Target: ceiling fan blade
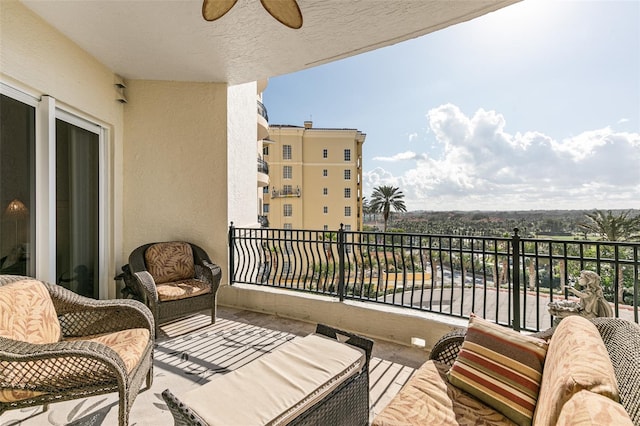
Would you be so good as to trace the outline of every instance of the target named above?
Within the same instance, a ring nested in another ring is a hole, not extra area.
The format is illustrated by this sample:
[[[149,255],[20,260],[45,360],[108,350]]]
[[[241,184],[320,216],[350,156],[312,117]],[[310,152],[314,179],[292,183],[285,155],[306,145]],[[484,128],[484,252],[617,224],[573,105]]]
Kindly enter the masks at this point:
[[[302,27],[303,19],[301,12],[296,0],[260,0],[263,6],[271,16],[286,26],[293,29],[298,29]]]
[[[236,4],[237,0],[203,0],[202,12],[203,18],[207,21],[213,21],[223,16]]]

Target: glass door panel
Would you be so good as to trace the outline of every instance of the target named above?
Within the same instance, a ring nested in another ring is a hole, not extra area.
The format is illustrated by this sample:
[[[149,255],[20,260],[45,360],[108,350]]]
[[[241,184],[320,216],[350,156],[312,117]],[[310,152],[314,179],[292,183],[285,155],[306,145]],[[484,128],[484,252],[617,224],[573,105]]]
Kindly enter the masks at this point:
[[[25,275],[34,275],[34,260],[31,255],[35,237],[34,195],[35,169],[35,108],[31,106],[5,95],[0,95],[0,210],[1,217],[0,228],[0,274]]]
[[[99,248],[99,135],[59,119],[56,122],[56,267],[57,283],[79,294],[99,299]]]

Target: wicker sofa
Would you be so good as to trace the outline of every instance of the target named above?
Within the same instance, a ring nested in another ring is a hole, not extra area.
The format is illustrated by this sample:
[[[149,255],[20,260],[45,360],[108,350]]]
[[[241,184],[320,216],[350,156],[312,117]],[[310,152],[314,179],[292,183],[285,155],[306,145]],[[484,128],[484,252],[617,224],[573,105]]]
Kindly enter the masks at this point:
[[[0,275],[0,415],[6,410],[42,405],[46,411],[48,403],[63,401],[114,392],[119,392],[119,425],[127,425],[130,409],[145,380],[147,389],[151,387],[153,376],[154,321],[150,311],[142,303],[132,300],[96,300],[83,297],[60,286],[21,276]]]
[[[530,419],[515,421],[511,412],[498,404],[492,404],[492,392],[485,390],[483,394],[456,379],[456,370],[470,358],[469,352],[482,353],[474,346],[479,340],[469,337],[467,330],[459,330],[444,336],[433,347],[430,358],[403,387],[390,403],[374,419],[373,426],[422,424],[469,425],[511,425],[515,424],[552,425],[640,425],[640,326],[622,319],[606,318],[587,319],[577,316],[564,318],[559,325],[536,336],[546,338],[548,342],[540,371],[539,387],[535,393]],[[497,393],[503,390],[504,383],[500,383]],[[524,373],[525,369],[520,366],[517,370]],[[504,332],[515,333],[508,328]],[[479,383],[483,377],[475,377]],[[488,380],[499,380],[493,376]]]
[[[234,371],[213,379],[209,383],[178,396],[167,389],[162,395],[174,418],[175,426],[192,425],[257,425],[369,425],[369,365],[373,344],[371,340],[318,323],[315,334],[296,338],[275,350]]]

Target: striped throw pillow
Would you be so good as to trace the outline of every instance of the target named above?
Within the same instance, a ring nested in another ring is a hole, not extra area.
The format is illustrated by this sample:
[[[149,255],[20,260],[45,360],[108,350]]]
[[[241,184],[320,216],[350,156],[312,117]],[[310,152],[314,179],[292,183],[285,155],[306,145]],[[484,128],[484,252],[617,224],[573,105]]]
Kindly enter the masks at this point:
[[[548,345],[546,341],[519,333],[471,314],[466,336],[456,360],[447,374],[448,379],[451,384],[467,392],[520,425],[531,425],[540,386],[544,362]]]

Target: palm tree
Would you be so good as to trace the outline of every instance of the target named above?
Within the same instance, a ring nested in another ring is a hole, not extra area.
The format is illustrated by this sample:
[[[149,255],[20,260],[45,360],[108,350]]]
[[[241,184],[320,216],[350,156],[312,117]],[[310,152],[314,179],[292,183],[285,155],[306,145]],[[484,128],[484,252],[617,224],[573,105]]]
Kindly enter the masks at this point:
[[[597,234],[605,241],[626,241],[638,239],[640,235],[640,216],[630,217],[630,211],[622,212],[615,216],[610,209],[606,212],[595,210],[594,212],[585,214],[589,221],[586,223],[577,224],[588,232],[592,232]],[[618,268],[618,301],[623,304],[624,302],[623,268]]]
[[[611,241],[626,241],[638,238],[640,231],[640,216],[633,217],[629,217],[631,212],[629,211],[622,212],[618,215],[614,215],[611,210],[604,212],[596,209],[593,213],[584,213],[588,220],[586,223],[579,223],[578,225],[587,231],[598,234],[602,240]]]
[[[388,220],[392,209],[396,211],[406,212],[407,210],[404,201],[403,202],[404,194],[398,188],[390,186],[379,186],[374,188],[369,205],[372,212],[380,212],[383,214],[384,222],[384,232],[386,232]]]

